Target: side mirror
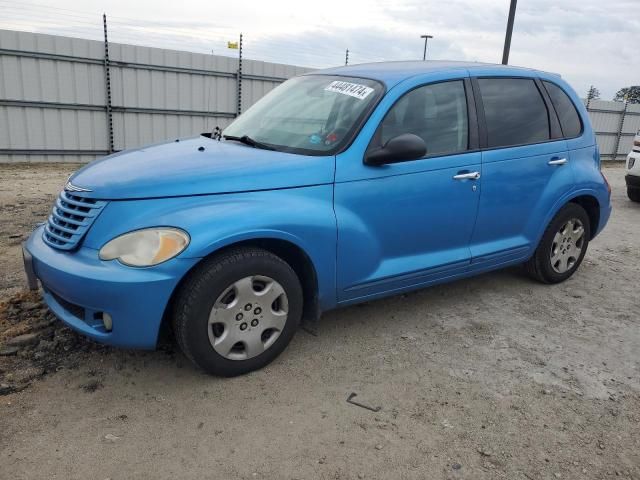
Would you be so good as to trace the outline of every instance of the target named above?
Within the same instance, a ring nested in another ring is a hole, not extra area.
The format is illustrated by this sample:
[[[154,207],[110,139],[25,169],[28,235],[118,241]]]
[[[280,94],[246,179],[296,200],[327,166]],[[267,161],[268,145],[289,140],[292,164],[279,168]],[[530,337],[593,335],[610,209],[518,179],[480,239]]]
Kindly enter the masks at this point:
[[[407,133],[392,138],[382,147],[370,151],[365,154],[364,163],[370,166],[378,166],[393,163],[418,159],[424,157],[427,151],[426,144],[422,138],[414,134]]]

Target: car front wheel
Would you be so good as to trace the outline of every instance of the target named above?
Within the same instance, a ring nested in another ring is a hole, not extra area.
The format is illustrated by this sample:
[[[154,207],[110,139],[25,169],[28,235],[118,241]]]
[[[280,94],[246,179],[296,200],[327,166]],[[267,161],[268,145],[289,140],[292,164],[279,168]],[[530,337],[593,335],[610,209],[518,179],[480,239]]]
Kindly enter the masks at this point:
[[[265,250],[254,248],[240,248],[223,253],[207,260],[190,274],[180,289],[174,302],[173,325],[176,338],[181,349],[192,362],[210,374],[224,376],[234,376],[261,368],[276,358],[285,348],[293,337],[302,316],[303,302],[302,289],[298,278],[292,268],[280,258]]]

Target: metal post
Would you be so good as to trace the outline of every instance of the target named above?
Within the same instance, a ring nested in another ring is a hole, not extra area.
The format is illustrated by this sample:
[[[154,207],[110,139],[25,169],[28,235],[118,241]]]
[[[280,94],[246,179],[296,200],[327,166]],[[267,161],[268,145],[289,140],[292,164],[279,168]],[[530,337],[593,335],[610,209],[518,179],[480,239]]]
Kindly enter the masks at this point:
[[[105,80],[106,102],[105,109],[107,117],[107,144],[109,153],[114,153],[114,143],[113,120],[111,97],[111,90],[110,67],[107,27],[107,21],[106,14],[103,14],[104,42],[105,53],[104,54],[104,68]]]
[[[615,145],[613,152],[612,160],[617,160],[619,146],[623,131],[624,124],[625,118],[627,111],[628,102],[625,98],[624,103],[624,107],[621,114]]]
[[[348,65],[349,57],[349,49],[346,49],[345,56],[345,65]]]
[[[243,36],[241,32],[239,39],[239,59],[237,75],[237,109],[236,116],[239,116],[242,112],[242,63],[243,41]]]
[[[423,57],[423,61],[426,61],[427,43],[429,38],[433,38],[433,36],[431,35],[421,35],[421,38],[424,38],[425,41],[424,46]]]
[[[508,20],[502,60],[502,64],[507,65],[508,63],[513,27],[516,8],[517,0],[511,0],[508,19]]]

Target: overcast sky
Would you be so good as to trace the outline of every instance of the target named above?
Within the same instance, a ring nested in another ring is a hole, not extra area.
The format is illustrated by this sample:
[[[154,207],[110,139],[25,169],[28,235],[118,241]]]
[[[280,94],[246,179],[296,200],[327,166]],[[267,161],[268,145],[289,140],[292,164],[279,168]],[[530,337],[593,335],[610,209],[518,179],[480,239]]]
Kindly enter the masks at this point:
[[[51,3],[44,0],[0,0],[0,28],[14,29],[98,39],[102,36],[101,14],[105,12],[109,19],[110,41],[227,55],[238,54],[226,48],[226,41],[236,39],[240,32],[244,33],[246,58],[319,67],[344,64],[345,49],[350,49],[350,64],[374,61],[422,58],[423,41],[418,37],[422,34],[434,35],[429,44],[428,57],[434,59],[467,60],[500,63],[510,0],[328,0],[310,2],[285,0],[255,1],[242,0],[224,1],[184,0],[167,2],[155,0],[57,0]],[[510,57],[510,64],[541,69],[560,73],[583,97],[591,83],[600,89],[603,99],[611,99],[619,88],[640,83],[640,72],[637,67],[640,38],[640,22],[636,21],[639,0],[519,0],[517,10]]]

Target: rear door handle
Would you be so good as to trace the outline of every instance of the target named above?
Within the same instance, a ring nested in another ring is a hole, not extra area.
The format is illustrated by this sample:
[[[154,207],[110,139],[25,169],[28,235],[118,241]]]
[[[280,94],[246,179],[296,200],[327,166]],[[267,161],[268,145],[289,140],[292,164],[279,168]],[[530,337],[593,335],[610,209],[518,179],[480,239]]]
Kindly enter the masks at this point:
[[[475,171],[477,172],[461,173],[453,176],[453,179],[458,180],[466,180],[464,179],[473,180],[477,180],[481,177],[480,172]]]
[[[548,165],[563,165],[567,163],[567,159],[565,158],[560,158],[558,159],[553,159],[549,161],[548,160]]]

